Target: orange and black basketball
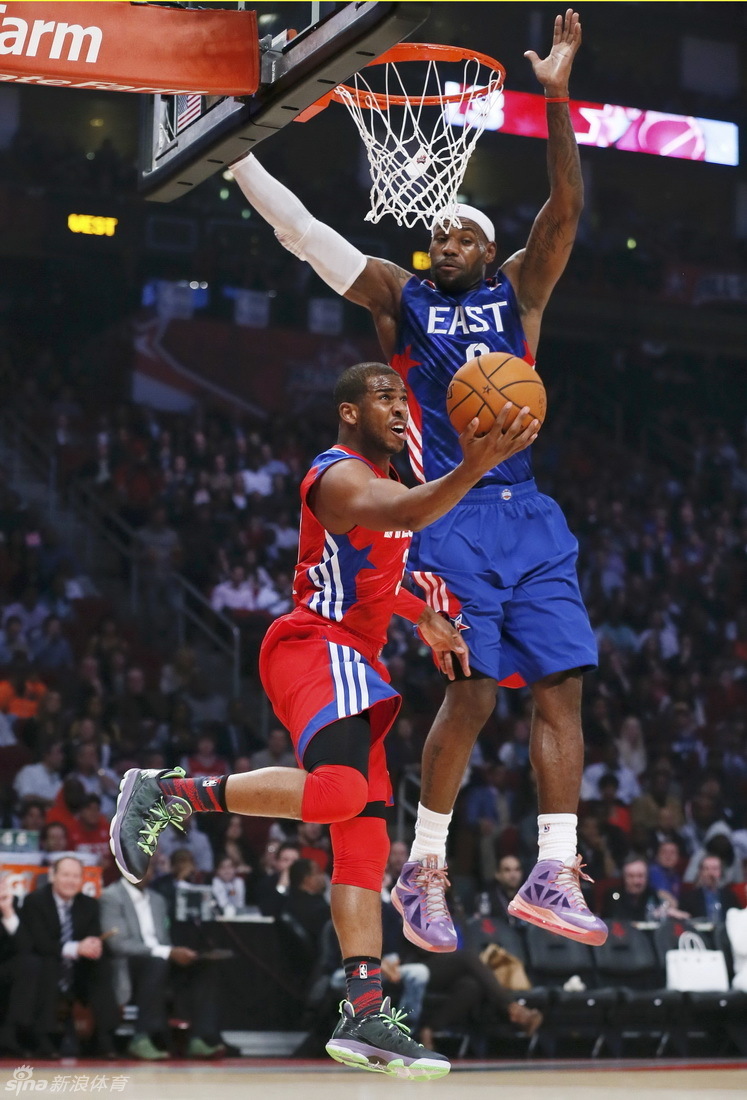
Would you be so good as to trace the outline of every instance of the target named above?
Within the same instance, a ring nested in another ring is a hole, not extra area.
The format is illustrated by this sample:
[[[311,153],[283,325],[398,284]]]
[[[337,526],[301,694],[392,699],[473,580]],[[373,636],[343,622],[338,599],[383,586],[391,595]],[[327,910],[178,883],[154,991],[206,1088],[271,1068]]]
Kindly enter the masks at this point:
[[[451,423],[459,434],[475,416],[479,419],[478,436],[486,433],[509,400],[516,408],[508,413],[508,423],[512,423],[521,407],[528,406],[531,414],[525,416],[524,427],[534,418],[542,424],[546,414],[546,393],[543,382],[537,373],[524,359],[502,352],[481,355],[467,362],[456,371],[447,389],[446,406]]]

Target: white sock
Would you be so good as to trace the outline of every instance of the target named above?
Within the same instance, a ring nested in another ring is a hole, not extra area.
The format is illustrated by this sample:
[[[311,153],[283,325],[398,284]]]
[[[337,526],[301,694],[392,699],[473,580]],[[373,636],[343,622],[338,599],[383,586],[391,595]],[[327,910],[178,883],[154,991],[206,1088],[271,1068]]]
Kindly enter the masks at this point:
[[[574,860],[577,853],[577,814],[559,813],[557,814],[540,814],[537,819],[538,823],[539,860],[556,859],[566,862]]]
[[[446,842],[452,813],[444,814],[430,811],[419,802],[415,836],[409,858],[410,862],[416,860],[422,861],[426,856],[436,856],[438,860],[438,867],[444,867],[446,860]]]

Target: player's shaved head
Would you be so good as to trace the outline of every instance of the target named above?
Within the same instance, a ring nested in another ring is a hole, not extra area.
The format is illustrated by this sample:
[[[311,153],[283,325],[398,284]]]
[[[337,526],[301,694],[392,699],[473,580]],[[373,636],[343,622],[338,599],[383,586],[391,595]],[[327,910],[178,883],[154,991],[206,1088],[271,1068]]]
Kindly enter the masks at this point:
[[[334,403],[337,408],[343,403],[358,404],[368,391],[369,380],[373,377],[379,377],[391,375],[399,382],[401,377],[388,365],[375,362],[368,362],[354,365],[346,369],[337,380],[334,391]]]

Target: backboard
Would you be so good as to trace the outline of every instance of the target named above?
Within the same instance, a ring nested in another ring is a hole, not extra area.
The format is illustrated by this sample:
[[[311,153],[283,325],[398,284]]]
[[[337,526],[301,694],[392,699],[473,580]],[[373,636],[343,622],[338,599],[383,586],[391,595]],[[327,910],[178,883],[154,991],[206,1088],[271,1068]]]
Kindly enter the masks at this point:
[[[357,2],[337,4],[256,4],[259,30],[260,88],[253,96],[152,95],[144,98],[140,147],[140,189],[148,199],[168,202],[188,192],[209,176],[222,170],[297,117],[305,109],[419,27],[429,15],[428,3]],[[300,30],[295,22],[305,17],[312,20]]]

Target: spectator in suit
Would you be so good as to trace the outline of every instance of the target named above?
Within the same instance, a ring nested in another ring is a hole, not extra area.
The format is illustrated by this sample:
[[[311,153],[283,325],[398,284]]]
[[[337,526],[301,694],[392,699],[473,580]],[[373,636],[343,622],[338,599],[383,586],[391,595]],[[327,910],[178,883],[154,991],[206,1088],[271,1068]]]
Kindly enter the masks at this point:
[[[309,981],[320,954],[322,930],[330,921],[330,909],[324,895],[327,884],[326,877],[313,860],[299,857],[290,865],[288,890],[283,897],[280,912],[281,927],[289,927],[293,933],[292,937],[287,937],[285,946],[292,961],[293,969],[300,987],[305,988]]]
[[[286,897],[285,911],[290,913],[304,929],[315,952],[318,950],[321,931],[330,919],[330,909],[324,895],[328,884],[327,877],[314,860],[309,858],[300,857],[291,864],[289,871],[289,887]]]
[[[728,908],[741,908],[740,903],[731,886],[723,884],[723,863],[717,855],[705,854],[701,860],[696,884],[684,884],[682,888],[680,906],[693,917],[709,920],[714,924],[723,923]]]
[[[602,901],[601,918],[645,922],[661,907],[658,894],[650,885],[648,879],[648,864],[644,859],[634,858],[624,864],[622,874],[622,884],[609,886]]]
[[[186,848],[177,848],[172,854],[168,864],[169,868],[168,873],[159,876],[152,884],[152,889],[161,895],[166,902],[169,925],[173,925],[176,919],[177,884],[181,882],[195,884],[199,876],[192,852]]]
[[[113,1031],[117,1021],[117,1010],[114,1002],[110,961],[103,956],[99,901],[82,893],[83,869],[81,862],[73,856],[62,856],[50,870],[48,884],[28,895],[21,910],[18,934],[19,970],[11,998],[11,1022],[18,1024],[30,1023],[34,1036],[35,1053],[39,1057],[55,1057],[58,1053],[53,1040],[57,1027],[60,994],[89,1006],[94,1016],[96,1053],[105,1057],[113,1053]]]
[[[168,927],[166,903],[162,896],[147,886],[148,878],[137,888],[123,879],[104,889],[101,900],[103,928],[109,935],[108,948],[115,960],[114,986],[118,1003],[122,1006],[132,999],[138,1008],[137,1030],[126,1050],[131,1057],[146,1061],[159,1061],[169,1056],[154,1044],[154,1037],[165,1030],[167,1021],[166,1005],[169,985],[177,986],[184,1000],[187,1018],[191,1020],[193,1033],[188,1043],[187,1054],[193,1058],[215,1057],[225,1050],[219,1040],[215,972],[210,966],[198,963],[198,954],[190,948],[172,946]]]
[[[15,902],[9,879],[3,876],[0,880],[0,1052],[15,1055],[22,1054],[17,1039],[15,1025],[5,1021],[11,1001],[11,991],[16,971],[16,953],[19,918],[16,911]]]

